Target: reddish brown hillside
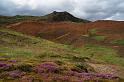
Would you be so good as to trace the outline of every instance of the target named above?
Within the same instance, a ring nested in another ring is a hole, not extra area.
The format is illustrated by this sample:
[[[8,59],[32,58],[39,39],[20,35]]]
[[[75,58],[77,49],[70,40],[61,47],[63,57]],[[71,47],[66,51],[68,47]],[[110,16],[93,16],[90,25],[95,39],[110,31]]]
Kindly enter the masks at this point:
[[[97,28],[97,33],[101,35],[108,36],[109,39],[120,39],[124,38],[124,21],[109,21],[111,20],[107,21],[103,20],[105,21],[98,21],[87,24],[86,26],[90,28],[90,27],[93,28],[91,27]]]
[[[14,24],[8,26],[8,28],[13,29],[20,32],[30,35],[41,37],[45,39],[46,39],[59,42],[61,43],[65,43],[72,44],[78,46],[80,46],[85,43],[91,43],[107,45],[115,46],[111,44],[110,44],[113,40],[124,39],[124,21],[113,21],[107,20],[109,21],[101,20],[99,21],[98,21],[87,23],[82,23],[66,22],[45,22],[29,21],[25,21]],[[85,37],[81,35],[87,35],[89,30],[95,28],[97,29],[97,33],[95,34],[99,35],[106,36],[106,38],[104,42],[103,41],[101,42],[95,40],[89,37]],[[121,53],[123,53],[123,47],[118,47],[117,49],[121,50]]]
[[[27,21],[23,21],[25,22],[17,23],[9,26],[7,27],[15,30],[29,35],[40,36],[46,39],[55,40],[71,35],[70,38],[74,36],[77,36],[81,34],[81,33],[85,33],[87,29],[85,28],[82,29],[83,23],[79,23],[65,22],[52,22],[54,23],[46,22],[41,22]]]
[[[124,22],[122,21],[104,21],[100,20],[102,21],[97,21],[89,23],[80,23],[64,22],[52,22],[54,23],[46,22],[42,22],[26,21],[14,24],[8,27],[13,29],[15,30],[29,35],[40,36],[47,39],[53,40],[57,39],[56,40],[67,37],[68,35],[69,37],[67,38],[74,38],[74,36],[85,34],[87,34],[88,30],[92,28],[97,28],[97,32],[98,34],[108,36],[110,38],[114,39],[115,37],[118,38],[124,38]]]

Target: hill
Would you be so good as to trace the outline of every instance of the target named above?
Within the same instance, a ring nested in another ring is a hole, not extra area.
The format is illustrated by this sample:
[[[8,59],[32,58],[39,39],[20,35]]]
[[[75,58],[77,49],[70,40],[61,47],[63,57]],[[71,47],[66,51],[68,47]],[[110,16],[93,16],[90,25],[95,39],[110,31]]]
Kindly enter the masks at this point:
[[[30,35],[44,38],[45,39],[50,40],[56,42],[67,44],[69,44],[77,46],[81,46],[86,43],[90,43],[104,45],[109,46],[114,48],[114,46],[119,46],[114,49],[120,50],[118,51],[120,52],[118,53],[123,54],[124,44],[123,45],[124,41],[124,23],[123,21],[119,21],[102,20],[98,21],[87,23],[82,23],[64,22],[48,22],[44,21],[40,22],[30,21],[25,21],[15,24],[9,25],[8,28],[13,29],[20,32]]]
[[[57,12],[55,11],[47,15],[43,16],[31,16],[23,15],[9,16],[2,16],[1,14],[0,19],[0,26],[5,26],[10,24],[17,23],[23,21],[29,20],[38,21],[43,21],[58,22],[68,21],[73,22],[80,22],[87,23],[91,21],[83,19],[82,19],[75,17],[69,13],[67,12]]]
[[[73,38],[75,36],[88,35],[90,30],[94,29],[96,32],[97,30],[96,35],[106,36],[106,41],[110,40],[119,39],[123,39],[124,33],[123,34],[124,28],[124,23],[123,21],[119,22],[121,21],[98,21],[87,23],[83,24],[85,23],[80,23],[64,22],[55,22],[53,23],[49,22],[45,22],[41,21],[43,22],[28,21],[24,21],[19,23],[13,24],[8,26],[8,28],[15,29],[17,31],[19,31],[26,34],[31,35],[37,36],[50,40],[58,40],[58,38],[60,39],[59,40],[66,37],[66,36],[71,35],[71,36],[68,37]],[[78,36],[77,39],[79,38]],[[62,35],[66,35],[64,36]],[[60,36],[61,38],[59,38]]]
[[[90,22],[90,21],[82,19],[75,17],[71,14],[65,11],[66,12],[57,12],[55,11],[47,15],[43,16],[42,15],[42,19],[53,22],[57,22],[66,21],[77,22],[81,22],[86,23]]]
[[[70,82],[76,81],[74,82],[83,81],[89,81],[93,82],[97,80],[97,81],[110,82],[115,82],[120,81],[118,82],[124,81],[119,78],[123,78],[123,67],[124,63],[119,61],[123,61],[123,58],[117,57],[116,53],[113,49],[101,46],[94,45],[90,45],[88,44],[79,48],[75,48],[71,46],[55,43],[50,41],[35,37],[28,36],[8,29],[0,29],[0,44],[1,42],[0,46],[0,82],[10,82],[10,81],[14,82],[18,82],[22,81],[27,82],[31,81],[42,82],[40,81],[46,82],[57,81],[61,82],[65,81]],[[107,70],[99,70],[98,72],[94,66],[97,62],[97,66],[104,65],[100,67],[107,69]],[[112,60],[108,59],[107,59],[110,55],[113,59]],[[98,53],[102,53],[102,55],[98,57]],[[108,72],[108,67],[110,71]],[[95,48],[95,52],[93,52],[94,50]],[[94,54],[93,58],[92,54]],[[116,74],[113,72],[117,72]],[[90,79],[86,79],[90,77]],[[106,58],[104,59],[101,58]],[[74,79],[71,78],[76,78]]]
[[[114,82],[118,81],[121,82],[121,78],[123,78],[123,67],[124,63],[119,61],[123,61],[123,58],[117,56],[117,53],[113,49],[101,46],[94,45],[90,45],[88,44],[80,48],[75,48],[71,46],[67,45],[60,44],[45,40],[40,38],[28,36],[8,29],[0,29],[0,44],[1,42],[0,46],[0,82],[10,82],[8,81],[16,82],[21,82],[19,81],[29,82],[29,80],[37,81],[41,81],[46,82],[46,81],[50,82],[54,80],[57,81],[63,82],[64,81],[72,82],[73,81],[78,82],[80,78],[82,82],[86,80],[89,81],[93,81],[95,80],[107,82],[113,81]],[[103,70],[102,70],[98,72],[95,67],[95,70],[94,67],[95,63],[93,62],[97,62],[97,66],[99,66],[102,64],[106,65],[102,67],[107,68],[107,69],[107,70]],[[108,59],[102,59],[110,56],[113,58],[112,60]],[[103,54],[99,57],[98,58],[98,53],[102,53]],[[87,75],[91,77],[92,78],[87,80],[87,76]],[[82,73],[83,77],[79,77],[80,75]],[[107,67],[109,66],[109,72]],[[65,79],[65,76],[69,78]],[[72,79],[72,77],[74,78],[76,79]],[[90,55],[95,54],[92,56]],[[96,52],[91,52],[94,51]],[[103,72],[103,71],[104,71],[104,75]],[[47,78],[49,79],[44,79]]]

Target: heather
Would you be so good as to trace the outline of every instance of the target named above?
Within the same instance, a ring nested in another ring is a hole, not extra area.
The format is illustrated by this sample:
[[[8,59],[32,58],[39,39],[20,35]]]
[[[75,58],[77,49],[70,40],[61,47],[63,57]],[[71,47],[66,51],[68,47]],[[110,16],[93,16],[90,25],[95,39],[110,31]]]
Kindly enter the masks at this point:
[[[40,64],[32,66],[33,67],[29,66],[31,67],[29,68],[33,70],[26,70],[27,66],[25,65],[23,65],[23,70],[16,66],[15,61],[12,65],[8,64],[7,65],[5,61],[3,62],[1,61],[0,65],[0,69],[2,70],[0,75],[0,79],[4,81],[9,80],[9,79],[14,81],[14,80],[18,79],[20,81],[34,82],[36,81],[41,82],[39,81],[48,82],[81,82],[85,81],[94,82],[94,81],[99,82],[103,81],[108,82],[113,82],[113,81],[115,82],[119,80],[119,78],[114,76],[113,74],[103,74],[92,72],[81,72],[75,71],[70,68],[71,69],[66,69],[63,67],[53,62],[44,62]],[[12,66],[13,65],[13,67],[14,68],[10,70],[6,70],[8,69]],[[24,69],[25,67],[25,71]]]

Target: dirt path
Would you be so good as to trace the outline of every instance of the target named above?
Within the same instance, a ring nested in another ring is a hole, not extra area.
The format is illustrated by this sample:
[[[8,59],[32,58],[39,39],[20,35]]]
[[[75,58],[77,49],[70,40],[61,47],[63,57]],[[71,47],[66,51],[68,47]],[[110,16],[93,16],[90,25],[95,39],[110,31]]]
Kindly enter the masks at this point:
[[[104,64],[100,64],[88,63],[89,65],[93,67],[96,72],[101,73],[107,73],[114,74],[116,76],[124,79],[124,67],[114,65]]]

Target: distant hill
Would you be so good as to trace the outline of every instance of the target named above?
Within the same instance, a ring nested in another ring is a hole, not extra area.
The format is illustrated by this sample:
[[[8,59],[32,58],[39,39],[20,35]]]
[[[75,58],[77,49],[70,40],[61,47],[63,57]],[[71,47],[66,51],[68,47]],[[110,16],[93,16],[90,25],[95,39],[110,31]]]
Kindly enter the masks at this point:
[[[39,21],[43,21],[58,22],[68,21],[73,22],[79,22],[86,23],[91,22],[89,20],[81,19],[74,16],[67,12],[57,12],[55,11],[47,15],[43,16],[31,16],[23,15],[9,16],[4,16],[0,15],[0,26],[3,26],[16,23],[19,22],[27,20]]]
[[[83,19],[78,18],[69,13],[65,11],[66,12],[57,12],[55,11],[51,13],[42,17],[44,20],[51,21],[60,22],[61,21],[65,21],[78,22],[82,22],[86,23],[90,22],[90,21]]]
[[[13,16],[4,16],[0,15],[0,26],[5,26],[11,24],[12,24],[23,21],[28,20],[36,20],[40,17],[34,16],[23,16],[19,15]]]

